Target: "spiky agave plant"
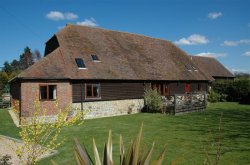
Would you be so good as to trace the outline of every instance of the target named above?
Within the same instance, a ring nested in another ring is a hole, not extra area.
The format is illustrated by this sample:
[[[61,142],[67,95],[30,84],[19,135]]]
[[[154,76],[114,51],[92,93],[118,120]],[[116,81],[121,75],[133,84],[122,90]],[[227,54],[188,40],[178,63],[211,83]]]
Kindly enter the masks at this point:
[[[149,165],[151,160],[151,158],[153,151],[154,146],[154,142],[149,150],[145,152],[141,152],[140,150],[140,146],[142,137],[142,132],[143,124],[142,124],[139,130],[136,140],[131,140],[131,142],[128,148],[125,153],[125,149],[122,136],[120,134],[120,160],[119,164],[122,165]],[[80,143],[77,138],[74,139],[75,143],[75,154],[76,160],[78,165],[93,165],[91,164],[100,165],[112,165],[114,164],[112,156],[112,134],[111,129],[109,132],[108,141],[104,146],[102,163],[101,160],[98,150],[96,146],[95,140],[93,139],[94,161],[93,160],[90,155],[86,148],[81,146]],[[165,152],[166,151],[166,147],[165,146],[158,158],[151,163],[151,164],[156,165],[161,165],[163,161]]]

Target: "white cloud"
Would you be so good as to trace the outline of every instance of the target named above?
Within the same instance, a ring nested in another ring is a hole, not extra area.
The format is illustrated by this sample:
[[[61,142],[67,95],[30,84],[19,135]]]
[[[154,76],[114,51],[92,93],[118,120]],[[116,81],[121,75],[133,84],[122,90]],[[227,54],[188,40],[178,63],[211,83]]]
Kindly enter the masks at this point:
[[[67,20],[71,20],[79,18],[78,17],[78,15],[71,12],[67,12],[69,13],[65,13],[64,15]]]
[[[226,56],[226,53],[217,53],[207,52],[203,52],[196,55],[198,56],[211,57],[215,58],[224,57]]]
[[[246,73],[250,74],[250,71],[245,69],[234,69],[234,68],[230,70],[234,73]]]
[[[179,40],[174,42],[175,44],[180,45],[196,45],[205,44],[209,43],[209,40],[204,36],[197,34],[193,34],[191,35],[187,38],[182,38]]]
[[[208,18],[213,20],[218,18],[222,16],[222,13],[220,12],[212,12],[208,14]]]
[[[250,44],[250,40],[248,39],[242,39],[244,40],[234,41],[229,41],[227,40],[223,42],[224,43],[220,45],[224,46],[235,46],[242,45],[246,45]]]
[[[59,11],[50,11],[46,16],[47,18],[55,21],[64,20],[70,20],[77,19],[78,17],[78,15],[71,12],[63,13]]]
[[[99,25],[97,24],[95,19],[93,18],[89,18],[91,19],[85,19],[85,20],[81,22],[78,22],[75,24],[79,25],[84,26],[88,26],[95,27]]]
[[[49,12],[46,16],[47,18],[55,21],[62,20],[64,20],[64,14],[60,12],[56,11],[53,11]]]
[[[250,51],[248,51],[243,54],[245,56],[246,56],[250,57]]]

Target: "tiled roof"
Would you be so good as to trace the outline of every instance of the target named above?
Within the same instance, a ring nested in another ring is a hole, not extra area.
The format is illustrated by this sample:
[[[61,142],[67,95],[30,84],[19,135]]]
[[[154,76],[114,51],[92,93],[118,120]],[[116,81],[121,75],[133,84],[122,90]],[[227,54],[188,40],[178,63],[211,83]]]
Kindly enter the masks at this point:
[[[18,77],[21,78],[44,79],[50,78],[81,79],[98,79],[121,80],[199,80],[210,81],[214,79],[210,75],[199,69],[196,71],[188,71],[185,66],[194,66],[195,64],[191,61],[189,56],[175,45],[168,41],[139,35],[96,28],[76,25],[68,25],[56,34],[55,35],[59,43],[59,47],[26,70],[21,73]],[[78,69],[75,60],[77,58],[82,58],[87,68],[88,69]],[[93,62],[91,54],[97,55],[101,62]]]
[[[231,72],[222,65],[219,61],[214,58],[210,57],[194,56],[190,56],[193,62],[195,62],[199,68],[203,70],[215,78],[216,77],[232,78],[235,77]]]

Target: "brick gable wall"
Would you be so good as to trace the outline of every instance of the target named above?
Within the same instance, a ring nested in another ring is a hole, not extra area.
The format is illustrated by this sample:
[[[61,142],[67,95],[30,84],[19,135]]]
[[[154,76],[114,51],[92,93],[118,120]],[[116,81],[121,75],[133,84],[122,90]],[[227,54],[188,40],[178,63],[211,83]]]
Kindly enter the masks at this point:
[[[69,82],[52,82],[48,83],[40,82],[25,82],[21,84],[21,115],[27,117],[31,115],[34,110],[34,104],[35,100],[39,100],[39,89],[40,85],[56,85],[57,91],[57,93],[58,107],[62,109],[72,103],[72,87]],[[46,109],[47,110],[47,114],[45,115],[55,115],[57,114],[56,101],[52,100],[45,100],[47,101],[40,100],[40,105],[42,109]]]

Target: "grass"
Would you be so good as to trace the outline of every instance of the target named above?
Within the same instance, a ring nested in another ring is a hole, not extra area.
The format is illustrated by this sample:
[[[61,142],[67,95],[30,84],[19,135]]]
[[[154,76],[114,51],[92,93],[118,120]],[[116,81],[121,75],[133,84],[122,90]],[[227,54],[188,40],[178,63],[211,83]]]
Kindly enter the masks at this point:
[[[20,138],[19,133],[18,133],[20,129],[16,127],[13,121],[12,120],[12,119],[7,110],[1,109],[0,110],[0,135],[10,136],[11,137],[16,138]]]
[[[85,144],[88,150],[92,152],[92,138],[95,138],[99,150],[100,152],[103,147],[104,142],[107,141],[108,131],[111,128],[113,136],[113,146],[114,158],[116,162],[118,161],[119,143],[119,135],[122,134],[126,145],[127,146],[131,138],[135,137],[142,121],[144,124],[142,145],[149,146],[155,141],[154,157],[156,157],[160,152],[165,144],[167,145],[167,150],[164,162],[164,164],[169,164],[172,160],[177,164],[202,164],[205,158],[203,152],[203,146],[208,147],[204,142],[208,137],[211,129],[212,134],[218,133],[219,122],[221,114],[223,112],[222,121],[221,141],[222,143],[222,158],[220,162],[222,164],[250,164],[250,106],[237,104],[238,103],[217,103],[213,104],[209,104],[207,110],[203,112],[192,113],[179,116],[172,116],[157,114],[139,114],[106,118],[98,119],[86,120],[83,125],[63,129],[63,134],[67,139],[64,145],[58,149],[60,153],[52,158],[59,164],[72,164],[74,159],[73,148],[73,137],[77,137],[79,141]],[[18,129],[15,128],[7,112],[0,110],[0,134],[2,134],[14,137],[18,137]],[[39,162],[41,165],[50,163],[50,158]],[[215,151],[209,150],[210,154]]]

